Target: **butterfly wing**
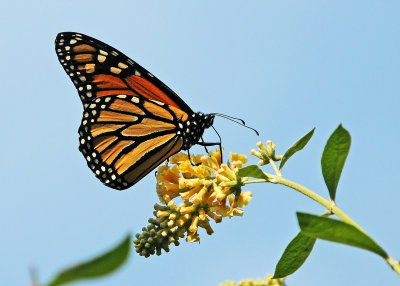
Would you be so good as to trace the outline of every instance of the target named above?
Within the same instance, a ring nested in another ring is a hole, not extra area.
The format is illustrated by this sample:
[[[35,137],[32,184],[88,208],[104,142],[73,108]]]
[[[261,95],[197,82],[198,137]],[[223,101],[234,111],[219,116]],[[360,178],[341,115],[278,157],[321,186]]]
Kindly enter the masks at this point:
[[[189,114],[194,113],[191,109],[180,97],[148,71],[116,49],[100,41],[88,36],[82,34],[70,32],[65,32],[57,35],[55,42],[57,56],[64,69],[75,85],[83,103],[90,102],[95,98],[112,95],[124,94],[140,96],[159,101],[175,107],[184,111]]]
[[[181,137],[177,135],[177,128],[178,120],[186,120],[193,111],[170,89],[146,70],[120,52],[104,43],[79,33],[60,33],[56,39],[56,51],[60,62],[75,85],[84,106],[83,120],[79,129],[80,149],[86,160],[89,167],[105,185],[119,190],[129,188],[169,157],[182,149],[183,141]]]
[[[95,99],[84,112],[82,122],[79,130],[80,144],[79,148],[87,161],[88,166],[105,185],[119,190],[128,188],[137,182],[166,159],[181,150],[183,142],[182,138],[177,136],[176,129],[177,114],[166,104],[130,95],[118,95],[116,96],[106,96]]]

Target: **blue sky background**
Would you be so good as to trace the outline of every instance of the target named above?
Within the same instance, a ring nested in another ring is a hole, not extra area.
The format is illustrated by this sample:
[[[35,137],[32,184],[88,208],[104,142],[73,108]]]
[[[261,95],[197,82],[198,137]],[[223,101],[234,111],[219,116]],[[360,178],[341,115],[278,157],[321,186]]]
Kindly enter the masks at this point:
[[[177,1],[8,1],[2,4],[0,20],[0,76],[1,80],[0,161],[1,194],[0,205],[0,285],[29,285],[29,267],[37,269],[40,281],[48,281],[58,270],[99,253],[115,244],[129,232],[135,233],[145,226],[156,202],[155,179],[152,173],[126,192],[117,192],[102,185],[93,175],[79,151],[77,130],[81,121],[82,107],[75,88],[59,64],[54,49],[54,38],[59,31],[74,31],[84,33],[108,43],[138,62],[162,80],[176,92],[196,111],[223,113],[243,118],[260,132],[260,138],[248,130],[223,119],[216,119],[215,126],[222,136],[226,155],[230,151],[248,154],[258,140],[274,140],[280,153],[315,126],[316,132],[309,145],[286,164],[284,176],[328,197],[320,169],[320,157],[327,138],[340,122],[352,133],[352,147],[338,188],[337,203],[396,259],[400,259],[399,230],[399,150],[400,3],[395,1]],[[183,242],[169,253],[147,259],[133,255],[121,271],[105,279],[75,285],[217,285],[223,281],[262,277],[273,272],[283,250],[298,230],[295,212],[302,211],[320,214],[325,210],[313,201],[284,187],[264,184],[248,186],[254,196],[244,215],[213,226],[215,232],[211,237],[201,232],[201,245]],[[377,254],[319,240],[304,267],[287,279],[288,285],[397,285],[400,279]],[[210,142],[216,136],[210,130],[206,135]],[[259,161],[249,157],[250,164]],[[197,146],[192,152],[202,152]]]

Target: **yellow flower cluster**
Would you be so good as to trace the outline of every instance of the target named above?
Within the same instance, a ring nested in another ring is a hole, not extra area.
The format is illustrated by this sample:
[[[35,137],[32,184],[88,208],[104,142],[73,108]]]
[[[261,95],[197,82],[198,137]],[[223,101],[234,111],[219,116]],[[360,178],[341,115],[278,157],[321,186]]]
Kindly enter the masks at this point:
[[[281,160],[282,156],[279,156],[275,155],[275,144],[273,144],[269,139],[266,143],[267,147],[264,146],[262,142],[257,142],[258,152],[254,149],[251,150],[251,154],[259,158],[260,159],[259,164],[261,166],[266,165],[270,163],[270,160],[277,161]]]
[[[259,279],[255,281],[256,280],[244,280],[237,283],[229,281],[228,281],[224,283],[218,285],[220,286],[282,286],[286,285],[284,281],[285,279],[286,278],[273,279],[271,275],[269,274],[268,274],[265,280]]]
[[[165,206],[156,205],[156,210],[155,214],[158,219],[163,218],[168,218],[167,224],[169,228],[178,227],[178,233],[187,232],[187,241],[194,242],[199,240],[198,227],[205,228],[208,234],[212,234],[213,231],[209,223],[209,218],[213,219],[217,223],[221,222],[223,217],[242,216],[243,212],[242,208],[248,204],[252,197],[251,191],[242,192],[241,188],[247,179],[238,176],[238,171],[247,161],[247,156],[234,153],[230,154],[230,162],[227,164],[221,164],[221,154],[218,148],[216,152],[209,152],[209,156],[203,155],[191,156],[190,160],[186,154],[179,153],[171,157],[167,164],[158,168],[157,177],[157,193],[160,200]],[[174,199],[181,200],[179,206],[175,205]]]

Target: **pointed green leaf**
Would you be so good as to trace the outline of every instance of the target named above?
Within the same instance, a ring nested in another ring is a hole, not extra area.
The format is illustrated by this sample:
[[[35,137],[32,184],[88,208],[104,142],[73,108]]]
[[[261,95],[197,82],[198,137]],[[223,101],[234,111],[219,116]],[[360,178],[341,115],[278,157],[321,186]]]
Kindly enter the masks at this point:
[[[342,127],[341,123],[336,130],[332,134],[328,140],[324,149],[323,154],[321,159],[321,163],[322,171],[325,182],[330,194],[330,198],[334,201],[335,199],[336,191],[343,167],[349,151],[351,143],[351,137],[348,131]]]
[[[273,278],[282,278],[287,276],[293,273],[300,268],[307,258],[311,252],[315,243],[316,238],[308,236],[302,232],[299,232],[295,238],[289,243],[285,250],[276,267],[275,272]]]
[[[315,128],[313,128],[313,129],[297,141],[289,148],[287,150],[284,154],[281,160],[280,167],[279,165],[279,170],[281,170],[289,158],[297,152],[303,149],[306,145],[313,135]]]
[[[62,285],[84,279],[89,279],[96,278],[107,275],[116,270],[126,261],[129,255],[131,239],[129,234],[125,239],[112,249],[101,255],[90,260],[68,268],[61,272],[47,285],[52,286]]]
[[[238,173],[240,177],[250,177],[255,178],[268,180],[268,178],[260,168],[256,165],[250,165],[240,169]]]
[[[322,239],[357,247],[371,251],[387,259],[388,255],[372,238],[354,226],[339,220],[298,212],[297,215],[299,224],[302,232],[309,236]]]

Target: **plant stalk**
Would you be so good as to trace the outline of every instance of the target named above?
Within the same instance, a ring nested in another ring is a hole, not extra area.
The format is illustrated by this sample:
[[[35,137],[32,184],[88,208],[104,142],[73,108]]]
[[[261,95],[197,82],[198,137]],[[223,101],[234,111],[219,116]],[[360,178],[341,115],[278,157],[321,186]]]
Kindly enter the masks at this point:
[[[274,175],[267,173],[264,174],[268,177],[268,180],[262,179],[258,179],[250,181],[244,182],[244,184],[263,183],[267,182],[284,185],[297,191],[305,195],[327,208],[328,212],[336,214],[339,217],[345,222],[352,225],[361,231],[366,234],[366,232],[357,224],[345,213],[335,205],[335,203],[326,199],[314,192],[307,188],[296,183],[286,179],[278,175]],[[400,274],[400,261],[395,260],[389,256],[385,260],[391,267],[396,273]]]

